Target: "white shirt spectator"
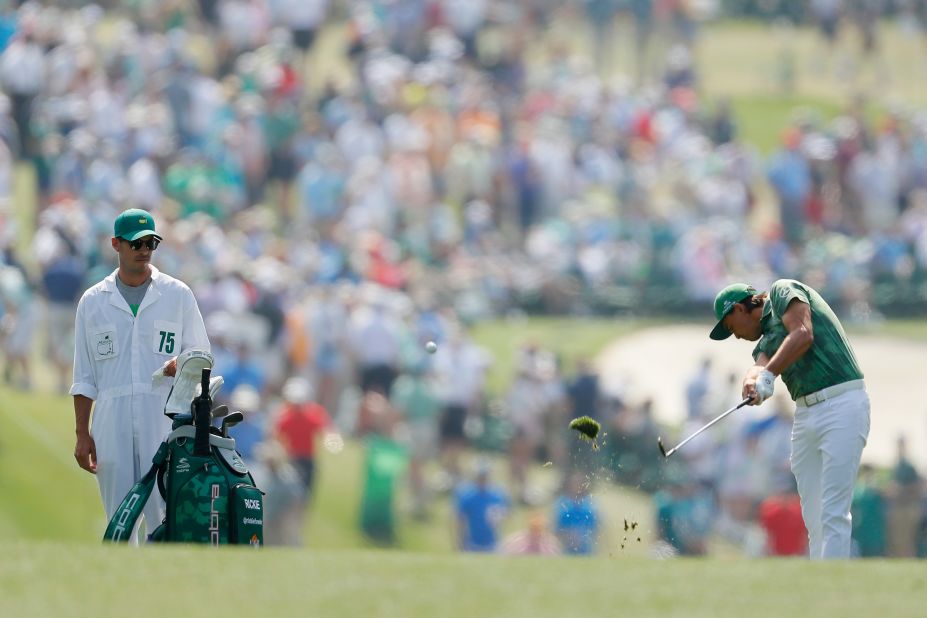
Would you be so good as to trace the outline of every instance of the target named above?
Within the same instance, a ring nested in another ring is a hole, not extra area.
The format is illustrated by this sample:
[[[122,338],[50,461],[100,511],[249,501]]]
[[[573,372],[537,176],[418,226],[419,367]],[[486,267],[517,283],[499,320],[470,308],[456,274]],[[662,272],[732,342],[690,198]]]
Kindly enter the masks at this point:
[[[224,0],[219,8],[219,17],[223,34],[234,50],[243,51],[257,48],[265,41],[268,25],[268,15],[262,3],[249,0]]]
[[[458,36],[471,36],[485,23],[489,6],[488,0],[443,0],[445,20]]]
[[[160,205],[163,197],[159,172],[156,166],[151,159],[144,156],[131,165],[127,173],[129,188],[128,195],[133,207],[139,208],[150,211],[156,211]]]
[[[40,46],[31,40],[15,39],[0,56],[0,81],[7,92],[17,95],[34,96],[40,91],[45,81],[46,59]]]
[[[399,324],[389,315],[383,307],[375,306],[371,308],[361,308],[355,311],[351,318],[349,328],[349,343],[356,359],[361,366],[386,365],[395,365],[399,357]]]
[[[345,122],[338,130],[335,137],[335,142],[345,159],[353,165],[365,157],[373,157],[381,160],[385,147],[384,139],[382,132],[378,126],[366,119],[353,119]]]
[[[314,30],[325,21],[330,4],[329,0],[270,0],[268,4],[272,17],[272,21],[275,25],[284,26],[295,29],[301,29]]]
[[[485,382],[485,375],[488,364],[485,352],[471,342],[464,340],[456,341],[453,336],[449,342],[440,345],[434,356],[434,368],[436,377],[438,396],[445,405],[459,405],[468,407],[475,403],[483,390]]]

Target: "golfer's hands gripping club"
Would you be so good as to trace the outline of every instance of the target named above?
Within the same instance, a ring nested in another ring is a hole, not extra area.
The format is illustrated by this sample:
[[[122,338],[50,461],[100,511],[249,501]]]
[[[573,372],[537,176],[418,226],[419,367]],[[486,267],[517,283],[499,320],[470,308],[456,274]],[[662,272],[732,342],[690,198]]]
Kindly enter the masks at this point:
[[[751,370],[748,374],[744,381],[742,395],[746,399],[751,399],[750,405],[760,405],[774,394],[775,374],[764,368],[753,368],[759,371]]]

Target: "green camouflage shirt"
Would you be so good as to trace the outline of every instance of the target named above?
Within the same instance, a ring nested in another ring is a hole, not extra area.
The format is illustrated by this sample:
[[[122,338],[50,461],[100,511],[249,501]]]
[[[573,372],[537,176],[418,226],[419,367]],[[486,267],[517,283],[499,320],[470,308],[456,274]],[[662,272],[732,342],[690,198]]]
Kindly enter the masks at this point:
[[[780,319],[793,299],[806,303],[811,307],[812,326],[814,342],[803,356],[784,371],[781,376],[793,400],[827,387],[853,380],[862,379],[863,375],[842,326],[831,308],[815,290],[798,281],[787,279],[780,279],[773,283],[764,306],[761,320],[762,336],[753,351],[755,361],[762,352],[771,359],[789,333]]]

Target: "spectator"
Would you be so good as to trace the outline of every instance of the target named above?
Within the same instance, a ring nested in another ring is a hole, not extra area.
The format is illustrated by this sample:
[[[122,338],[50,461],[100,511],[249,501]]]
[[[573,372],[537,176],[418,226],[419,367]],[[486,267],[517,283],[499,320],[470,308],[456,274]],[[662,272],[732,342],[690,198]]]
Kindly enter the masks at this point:
[[[16,124],[18,140],[17,157],[28,161],[34,153],[32,131],[32,121],[36,99],[45,83],[46,57],[41,46],[41,42],[36,40],[34,31],[35,25],[34,20],[21,22],[19,31],[0,56],[0,80],[6,93],[10,96],[12,104],[12,116]]]
[[[811,185],[810,167],[800,151],[802,135],[799,129],[793,127],[787,130],[782,137],[782,147],[776,152],[771,161],[768,174],[770,183],[776,195],[778,202],[780,219],[784,229],[786,242],[793,246],[800,245],[805,239],[804,223],[806,218],[805,205],[810,195]]]
[[[233,389],[230,398],[229,405],[234,410],[241,411],[244,416],[244,420],[229,429],[229,436],[235,439],[236,447],[242,458],[249,466],[256,462],[256,447],[264,440],[266,432],[266,421],[262,407],[261,395],[254,387],[247,384],[240,384]]]
[[[588,487],[589,483],[585,481],[581,473],[573,472],[566,477],[562,494],[555,500],[554,511],[555,530],[565,554],[586,555],[596,553],[599,528],[598,510],[589,494]]]
[[[496,552],[502,522],[508,514],[510,507],[510,501],[505,491],[491,483],[491,463],[482,459],[477,462],[474,483],[463,482],[456,488],[453,500],[454,536],[458,550],[469,552]]]
[[[378,289],[371,287],[370,306],[362,307],[352,314],[348,337],[352,353],[356,359],[360,371],[357,380],[362,392],[373,390],[382,395],[387,396],[398,373],[399,357],[399,326],[386,307],[387,300]]]
[[[264,544],[270,546],[278,545],[301,546],[303,541],[302,531],[305,524],[303,517],[305,495],[302,478],[296,468],[292,466],[282,445],[271,438],[262,442],[256,446],[254,455],[256,467],[252,472],[258,487],[264,492],[263,510],[264,526]]]
[[[611,469],[618,480],[626,484],[648,491],[655,491],[662,468],[662,458],[659,453],[652,445],[656,443],[658,435],[656,425],[652,415],[653,399],[646,399],[640,405],[630,406],[619,400],[614,402],[614,411],[607,427],[610,438],[607,442],[610,446],[611,458]]]
[[[431,377],[428,372],[426,358],[420,357],[411,362],[407,372],[400,375],[394,383],[390,395],[391,403],[402,416],[408,431],[408,447],[410,456],[409,469],[409,477],[412,495],[412,516],[420,520],[426,518],[429,499],[429,490],[426,482],[425,471],[426,464],[437,457],[438,443],[438,423],[440,412],[440,406]]]
[[[887,527],[888,533],[888,555],[892,557],[915,557],[918,531],[924,514],[923,503],[922,478],[908,459],[905,438],[901,435],[897,441],[897,459],[891,474],[891,480],[889,492]]]
[[[283,404],[275,416],[274,427],[274,436],[284,448],[290,464],[297,470],[300,478],[304,507],[312,497],[317,465],[316,449],[319,436],[325,432],[326,443],[337,444],[341,443],[341,436],[333,427],[326,409],[314,401],[311,384],[304,377],[290,377],[282,388]]]
[[[525,504],[529,502],[527,479],[528,469],[537,456],[543,443],[544,435],[546,403],[542,392],[536,365],[532,356],[523,356],[516,376],[506,396],[506,408],[513,432],[509,444],[509,463],[515,498]]]
[[[761,525],[766,534],[767,544],[766,555],[775,556],[806,556],[808,549],[808,537],[802,516],[800,500],[793,480],[773,488],[773,492],[760,503],[758,510],[758,518]]]
[[[3,378],[6,383],[15,384],[19,389],[31,390],[32,379],[30,358],[33,334],[37,324],[33,290],[24,272],[19,268],[12,266],[5,266],[0,263],[0,305],[2,312],[0,319],[0,337],[4,353],[4,363]]]
[[[690,419],[701,418],[707,414],[707,410],[705,410],[706,397],[711,388],[711,368],[712,362],[710,358],[706,357],[701,362],[698,370],[690,379],[686,386],[687,416]]]
[[[455,485],[460,479],[459,457],[468,443],[466,432],[466,420],[477,415],[483,400],[485,376],[488,363],[485,354],[458,325],[449,333],[448,340],[442,343],[434,355],[434,367],[437,392],[442,409],[439,426],[442,466]]]
[[[854,493],[851,510],[852,520],[852,535],[854,547],[854,554],[864,558],[885,556],[886,551],[886,530],[887,526],[885,497],[874,482],[874,467],[869,464],[862,464]]]
[[[249,387],[258,393],[262,392],[265,382],[264,372],[259,364],[254,359],[248,343],[238,343],[235,348],[236,354],[231,365],[221,370],[225,381],[224,386],[232,394],[240,385]]]
[[[37,233],[34,243],[34,250],[41,268],[41,277],[43,292],[47,302],[47,357],[56,370],[58,392],[65,392],[69,386],[71,366],[73,359],[74,316],[77,302],[84,289],[85,279],[85,266],[79,256],[80,248],[62,223],[49,226],[42,226]]]
[[[667,488],[659,491],[654,496],[654,500],[658,540],[668,544],[678,556],[700,556],[706,554],[708,536],[711,528],[712,508],[710,496],[690,480],[686,478],[681,470],[675,469],[667,473]]]
[[[577,362],[576,373],[566,387],[566,391],[569,403],[569,412],[570,418],[577,418],[581,416],[588,416],[600,422],[602,421],[601,402],[601,396],[599,384],[599,377],[592,365],[587,359],[582,359]],[[592,452],[583,444],[574,440],[570,455],[570,466],[585,469],[592,465]]]
[[[408,453],[395,439],[396,415],[385,402],[374,412],[372,430],[364,439],[364,478],[360,512],[361,530],[368,539],[379,545],[394,545],[398,542],[396,515],[396,487],[398,480],[405,471],[408,464]]]
[[[501,545],[500,553],[507,555],[560,555],[560,544],[556,536],[548,531],[546,521],[541,513],[534,513],[529,516],[527,529],[513,533],[505,538]]]

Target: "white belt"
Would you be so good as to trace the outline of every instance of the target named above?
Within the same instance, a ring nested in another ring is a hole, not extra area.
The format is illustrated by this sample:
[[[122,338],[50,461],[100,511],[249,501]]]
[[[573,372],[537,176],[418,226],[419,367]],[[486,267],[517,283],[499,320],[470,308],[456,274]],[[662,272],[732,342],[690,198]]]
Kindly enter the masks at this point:
[[[798,406],[807,407],[811,406],[850,391],[865,388],[863,379],[849,381],[829,387],[820,390],[797,398],[795,402]]]

